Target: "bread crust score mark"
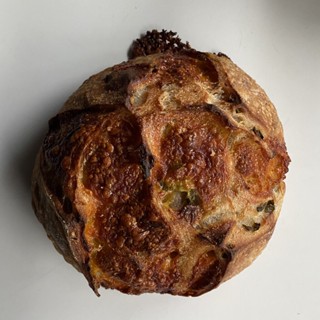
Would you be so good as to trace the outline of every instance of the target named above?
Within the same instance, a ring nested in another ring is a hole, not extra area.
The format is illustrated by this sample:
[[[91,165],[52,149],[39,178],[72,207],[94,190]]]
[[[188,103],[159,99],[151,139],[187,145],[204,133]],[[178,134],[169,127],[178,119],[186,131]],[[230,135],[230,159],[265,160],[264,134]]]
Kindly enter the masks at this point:
[[[280,210],[285,190],[284,180],[290,160],[284,142],[282,128],[275,109],[263,90],[225,55],[198,52],[182,42],[174,33],[152,31],[135,42],[128,61],[107,69],[91,77],[70,97],[61,110],[49,123],[49,129],[36,159],[32,183],[34,210],[52,242],[65,259],[84,274],[96,294],[100,286],[132,294],[155,292],[186,296],[198,296],[212,289],[250,265],[266,245],[273,232]]]

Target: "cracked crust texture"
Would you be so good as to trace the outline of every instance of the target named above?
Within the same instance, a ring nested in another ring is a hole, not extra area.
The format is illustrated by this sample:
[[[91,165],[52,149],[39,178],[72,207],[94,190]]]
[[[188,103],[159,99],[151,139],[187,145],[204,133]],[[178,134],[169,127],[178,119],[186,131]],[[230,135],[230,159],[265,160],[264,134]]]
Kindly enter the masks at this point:
[[[198,296],[212,289],[250,265],[266,245],[273,232],[280,210],[285,190],[284,180],[289,161],[283,137],[282,127],[274,107],[263,90],[225,55],[198,52],[194,50],[183,49],[178,52],[165,52],[138,57],[105,70],[91,77],[71,96],[57,115],[49,121],[49,131],[37,156],[32,183],[34,211],[56,248],[66,260],[83,273],[96,294],[100,286],[132,294],[154,292],[188,296]]]

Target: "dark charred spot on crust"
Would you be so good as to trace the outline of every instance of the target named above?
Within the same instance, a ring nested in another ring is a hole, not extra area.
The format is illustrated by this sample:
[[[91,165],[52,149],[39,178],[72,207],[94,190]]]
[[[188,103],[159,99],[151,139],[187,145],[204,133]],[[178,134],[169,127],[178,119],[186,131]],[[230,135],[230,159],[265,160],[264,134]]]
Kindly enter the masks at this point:
[[[252,130],[255,135],[262,140],[264,139],[264,137],[260,130],[259,130],[255,127],[254,126]]]
[[[230,262],[232,260],[233,256],[233,252],[230,250],[224,248],[221,253],[221,258],[227,261],[228,262]]]
[[[180,254],[178,250],[176,250],[170,253],[170,257],[171,259],[175,259],[180,256]]]
[[[150,176],[150,172],[154,165],[154,159],[148,148],[143,144],[140,147],[139,154],[141,162],[141,164],[143,169],[144,177],[147,178]]]
[[[163,30],[162,31],[152,30],[143,35],[138,39],[134,41],[129,49],[128,54],[128,59],[133,59],[140,56],[145,56],[157,53],[172,52],[172,53],[179,52],[183,50],[192,50],[188,42],[184,43],[181,40],[177,35],[177,33],[171,31]]]
[[[227,222],[220,223],[214,226],[210,229],[205,231],[205,232],[199,234],[200,239],[202,239],[208,241],[213,244],[217,246],[220,246],[223,242],[232,226],[233,226],[233,222],[229,221],[225,221]]]
[[[71,202],[70,198],[66,197],[65,198],[63,202],[63,208],[64,212],[68,214],[72,213],[73,209],[72,200]]]
[[[150,71],[155,74],[156,73],[158,72],[158,68],[155,67]]]
[[[64,194],[62,186],[59,184],[55,185],[54,185],[52,189],[53,190],[55,195],[59,201],[62,201]]]
[[[83,221],[79,213],[80,212],[74,211],[74,221],[77,223],[83,223]]]

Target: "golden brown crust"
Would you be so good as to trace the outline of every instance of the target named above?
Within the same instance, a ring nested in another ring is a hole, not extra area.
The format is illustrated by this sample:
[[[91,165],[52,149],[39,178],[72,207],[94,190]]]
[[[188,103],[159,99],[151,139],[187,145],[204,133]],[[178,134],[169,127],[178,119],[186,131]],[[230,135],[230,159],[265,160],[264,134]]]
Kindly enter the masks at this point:
[[[282,128],[274,107],[262,89],[226,56],[199,52],[183,49],[178,52],[171,51],[136,58],[103,71],[91,77],[71,96],[57,116],[50,120],[49,130],[36,161],[33,178],[33,205],[36,213],[56,247],[68,261],[84,274],[96,292],[100,285],[133,294],[156,292],[196,296],[211,290],[249,265],[263,249],[272,233],[279,213],[285,190],[283,181],[289,161],[283,137]]]

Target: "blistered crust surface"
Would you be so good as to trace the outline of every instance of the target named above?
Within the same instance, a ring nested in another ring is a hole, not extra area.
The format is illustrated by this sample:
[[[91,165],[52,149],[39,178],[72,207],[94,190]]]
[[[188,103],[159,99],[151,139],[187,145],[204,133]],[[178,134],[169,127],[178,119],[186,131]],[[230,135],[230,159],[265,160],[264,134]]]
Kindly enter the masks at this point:
[[[279,213],[285,189],[283,181],[289,161],[283,138],[282,129],[274,107],[262,89],[227,57],[187,50],[181,52],[150,55],[117,65],[89,78],[69,99],[58,115],[49,121],[49,129],[36,163],[33,182],[33,205],[40,220],[45,226],[49,236],[66,259],[84,274],[95,291],[101,286],[135,294],[155,292],[197,296],[211,290],[249,265],[264,248],[272,233]]]

